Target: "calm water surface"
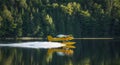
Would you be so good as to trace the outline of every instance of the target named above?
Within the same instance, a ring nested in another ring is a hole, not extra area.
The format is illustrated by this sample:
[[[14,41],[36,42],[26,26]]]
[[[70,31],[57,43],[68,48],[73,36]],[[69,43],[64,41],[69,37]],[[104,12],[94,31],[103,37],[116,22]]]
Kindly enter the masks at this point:
[[[9,47],[0,47],[0,65],[120,65],[120,47],[119,47],[120,45],[119,40],[73,40],[77,43],[74,45],[76,48],[69,49],[75,52],[72,53],[74,54],[69,54],[69,53],[65,51],[66,50],[62,48],[58,48],[52,49],[54,48],[49,49],[45,49],[39,48],[41,49],[25,48]],[[21,41],[0,41],[0,44],[7,43],[7,44],[10,43],[23,42]],[[67,50],[69,50],[68,47]]]

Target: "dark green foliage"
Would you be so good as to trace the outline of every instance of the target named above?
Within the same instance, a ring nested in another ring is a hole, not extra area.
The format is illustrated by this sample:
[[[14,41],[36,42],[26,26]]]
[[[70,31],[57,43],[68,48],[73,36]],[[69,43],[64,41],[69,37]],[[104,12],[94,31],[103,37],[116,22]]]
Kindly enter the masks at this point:
[[[95,0],[54,0],[3,0],[5,1],[0,1],[0,37],[14,37],[29,36],[33,37],[46,36],[49,34],[53,35],[60,34],[72,34],[77,37],[105,37],[120,36],[119,31],[120,33],[120,1],[118,0]]]

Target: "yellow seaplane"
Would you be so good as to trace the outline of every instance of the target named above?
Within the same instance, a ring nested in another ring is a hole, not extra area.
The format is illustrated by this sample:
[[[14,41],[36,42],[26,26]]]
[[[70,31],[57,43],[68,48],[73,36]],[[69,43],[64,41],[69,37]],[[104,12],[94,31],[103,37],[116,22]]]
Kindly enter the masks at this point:
[[[67,41],[75,39],[74,38],[72,35],[58,35],[55,37],[53,37],[50,35],[47,36],[48,41]]]

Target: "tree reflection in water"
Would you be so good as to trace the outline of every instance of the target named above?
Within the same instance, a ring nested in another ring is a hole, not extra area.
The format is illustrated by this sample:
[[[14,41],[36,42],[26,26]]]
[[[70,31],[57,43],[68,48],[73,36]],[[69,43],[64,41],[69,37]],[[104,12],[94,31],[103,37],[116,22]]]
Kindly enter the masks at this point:
[[[71,47],[72,48],[61,47],[63,48],[46,49],[48,50],[44,49],[36,49],[16,48],[0,47],[0,65],[120,65],[120,49],[119,45],[120,47],[119,41],[113,40],[75,40],[77,43],[75,45],[76,48],[75,49]],[[70,55],[69,52],[70,50],[74,52],[70,52]]]
[[[56,45],[56,44],[59,46],[52,47],[54,46],[48,47],[50,44],[45,43],[47,42],[41,43],[38,44],[38,42],[26,42],[28,43],[23,43],[19,44],[21,43],[17,44],[18,43],[14,44],[0,44],[1,48],[0,49],[0,65],[16,65],[20,64],[21,65],[28,65],[26,64],[32,65],[36,64],[45,65],[47,61],[48,64],[51,60],[52,62],[52,58],[53,54],[58,52],[58,54],[63,53],[61,54],[68,55],[73,55],[74,52],[73,49],[74,48],[76,47],[73,45],[75,42],[70,42],[60,43],[63,45],[59,45],[61,44],[56,42],[55,43],[49,42],[52,46],[53,44]],[[36,45],[41,45],[42,44],[42,46],[38,46]],[[44,50],[47,49],[47,52]],[[29,49],[32,48],[34,49]],[[44,46],[46,47],[43,47]],[[43,48],[45,49],[42,49]],[[39,62],[40,61],[42,62]]]

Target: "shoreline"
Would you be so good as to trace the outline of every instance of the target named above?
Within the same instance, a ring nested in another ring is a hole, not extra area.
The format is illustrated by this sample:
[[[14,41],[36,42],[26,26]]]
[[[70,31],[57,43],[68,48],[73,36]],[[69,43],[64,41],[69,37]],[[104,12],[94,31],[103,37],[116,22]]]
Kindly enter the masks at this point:
[[[6,38],[0,38],[0,40],[43,40],[44,38],[32,37],[23,37],[13,38],[10,37]]]
[[[112,38],[105,38],[99,37],[101,38],[98,37],[94,38],[96,37],[92,38],[74,38],[76,39],[80,40],[78,39],[83,40],[111,40],[115,38],[110,37]]]
[[[13,38],[7,37],[9,38],[0,38],[0,40],[47,40],[47,38],[43,38],[35,37],[25,37]],[[92,38],[88,37],[89,38],[85,37],[87,38],[74,38],[74,40],[111,40],[116,38],[109,37],[111,38],[107,37],[109,38],[105,37],[107,38],[103,37],[102,39],[102,37],[98,38],[100,37],[93,37],[95,38],[91,37]]]

